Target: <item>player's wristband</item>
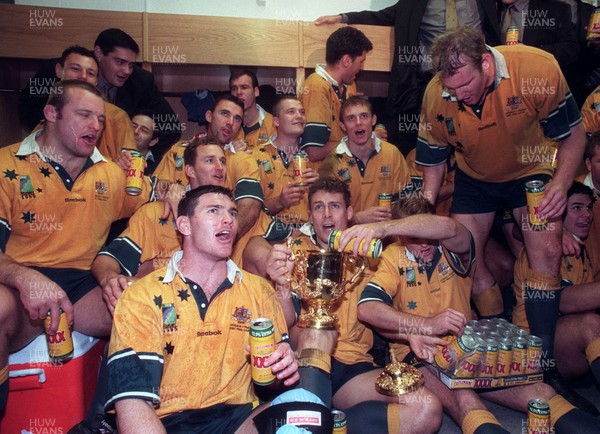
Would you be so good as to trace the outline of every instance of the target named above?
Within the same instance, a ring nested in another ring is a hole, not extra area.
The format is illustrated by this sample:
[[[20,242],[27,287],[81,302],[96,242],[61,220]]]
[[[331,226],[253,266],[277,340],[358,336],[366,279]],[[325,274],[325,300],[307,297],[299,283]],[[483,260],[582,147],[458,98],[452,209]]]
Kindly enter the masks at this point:
[[[281,340],[276,344],[279,344],[284,343],[288,343],[289,345],[290,340],[289,335],[287,333],[283,333],[282,336]]]

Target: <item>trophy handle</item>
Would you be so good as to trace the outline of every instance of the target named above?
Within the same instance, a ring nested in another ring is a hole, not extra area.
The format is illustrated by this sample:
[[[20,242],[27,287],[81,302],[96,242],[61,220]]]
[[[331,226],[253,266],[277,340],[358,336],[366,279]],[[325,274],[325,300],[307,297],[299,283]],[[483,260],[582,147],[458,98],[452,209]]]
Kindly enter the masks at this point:
[[[351,278],[342,282],[342,288],[349,284],[353,284],[358,278],[365,269],[367,265],[367,259],[364,257],[360,257],[358,258],[351,255],[346,255],[346,264],[344,265],[350,264],[354,265],[358,259],[361,261],[360,265]]]

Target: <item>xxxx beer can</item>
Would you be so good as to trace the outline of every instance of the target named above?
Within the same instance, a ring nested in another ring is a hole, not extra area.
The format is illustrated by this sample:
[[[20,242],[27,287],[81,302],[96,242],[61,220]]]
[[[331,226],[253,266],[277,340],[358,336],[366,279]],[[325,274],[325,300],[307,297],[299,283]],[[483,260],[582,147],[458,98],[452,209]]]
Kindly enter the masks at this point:
[[[597,39],[597,38],[592,31],[600,29],[600,8],[595,8],[591,15],[590,16],[587,33],[586,38],[589,42],[590,41]]]
[[[527,340],[522,337],[515,337],[513,340],[513,350],[511,366],[510,373],[512,375],[521,375],[526,374],[527,360]]]
[[[528,430],[528,434],[549,434],[551,431],[550,408],[548,403],[542,399],[536,398],[530,400],[528,403],[528,419],[527,424]]]
[[[301,151],[297,152],[299,153],[294,154],[292,158],[293,170],[293,177],[294,181],[297,186],[307,186],[302,176],[308,167],[309,160],[307,152]]]
[[[512,26],[507,28],[506,35],[506,45],[517,45],[518,43],[519,35],[519,31],[518,27],[514,26]]]
[[[510,375],[510,369],[512,361],[513,351],[513,347],[514,345],[511,339],[506,338],[502,338],[499,342],[498,347],[498,353],[496,365],[496,377],[505,377]]]
[[[466,355],[474,351],[477,347],[476,338],[472,335],[467,335],[463,334],[460,338],[453,338],[450,344],[438,351],[434,357],[434,362],[441,370],[449,370],[455,367],[456,363]]]
[[[264,364],[267,359],[275,350],[274,327],[272,321],[266,318],[259,318],[251,322],[250,327],[250,344],[251,372],[254,383],[258,385],[267,385],[273,383],[276,377],[272,372],[271,367],[264,367]]]
[[[391,207],[392,203],[392,195],[388,193],[383,193],[378,196],[378,206],[381,207],[385,206],[386,207]]]
[[[541,368],[542,339],[536,336],[528,335],[526,339],[527,339],[527,359],[526,374],[532,374],[540,372]]]
[[[60,308],[60,321],[56,333],[52,335],[48,334],[51,322],[50,311],[45,319],[44,324],[46,332],[46,337],[50,361],[53,363],[63,362],[72,359],[74,350],[72,335],[72,333],[67,320],[66,313]]]
[[[134,196],[141,194],[144,176],[144,171],[145,159],[142,153],[131,149],[123,149],[123,152],[127,152],[132,156],[131,165],[127,171],[126,180],[126,185],[125,190],[127,194]]]
[[[475,338],[477,346],[474,352],[460,359],[454,371],[454,376],[460,378],[474,378],[477,372],[480,362],[486,351],[486,347],[485,340],[481,338],[477,337]]]
[[[380,239],[374,239],[369,243],[369,247],[366,256],[370,258],[377,258],[381,255],[382,247],[382,243]],[[330,233],[328,243],[329,247],[333,250],[337,251],[339,247],[339,240],[343,232],[344,231],[339,230],[335,230]],[[351,239],[348,243],[343,250],[344,252],[351,253],[354,247],[355,239]],[[361,240],[358,251],[360,255],[363,255],[364,240]]]
[[[347,420],[346,415],[343,411],[332,409],[333,423],[333,429],[332,434],[347,434]]]
[[[525,183],[526,189],[527,209],[529,222],[533,227],[535,229],[542,229],[547,222],[547,220],[539,216],[539,207],[541,204],[545,195],[544,190],[544,182],[539,180],[535,180]]]
[[[478,377],[495,377],[496,371],[496,366],[498,355],[498,343],[495,339],[491,338],[485,339],[486,343],[486,352],[484,357],[483,357],[479,366]]]

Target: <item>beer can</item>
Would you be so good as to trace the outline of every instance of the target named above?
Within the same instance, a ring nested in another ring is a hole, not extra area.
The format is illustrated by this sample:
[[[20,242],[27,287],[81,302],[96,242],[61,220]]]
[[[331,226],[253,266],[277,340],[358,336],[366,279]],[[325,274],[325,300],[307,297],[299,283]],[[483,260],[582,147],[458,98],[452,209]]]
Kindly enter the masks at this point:
[[[480,362],[485,353],[486,349],[485,339],[477,337],[475,339],[477,345],[475,351],[467,355],[459,360],[454,371],[454,376],[460,378],[474,378],[477,372]]]
[[[373,258],[377,259],[381,254],[382,248],[382,243],[380,239],[372,239],[369,245],[366,257]],[[343,232],[344,231],[339,230],[335,230],[330,233],[328,243],[329,247],[333,250],[337,251],[339,247],[339,240]],[[349,253],[353,251],[354,245],[356,239],[351,239],[345,247],[343,251]],[[361,240],[358,251],[360,255],[363,255],[363,249],[365,240]]]
[[[510,372],[511,375],[521,375],[526,374],[527,358],[527,340],[522,337],[515,337],[513,340],[513,349],[511,365]]]
[[[515,26],[512,26],[507,28],[506,35],[506,45],[516,45],[518,44],[519,34],[519,28]]]
[[[472,325],[468,324],[464,325],[463,334],[472,334],[474,333],[474,329]]]
[[[133,149],[123,149],[122,152],[128,152],[131,156],[131,165],[127,171],[126,180],[126,185],[125,190],[127,194],[134,196],[141,194],[143,184],[145,159],[143,154]]]
[[[46,339],[50,361],[53,363],[63,362],[72,359],[74,350],[71,328],[69,326],[66,314],[61,308],[60,311],[60,318],[58,327],[56,333],[52,335],[48,334],[51,322],[50,311],[45,319],[44,324],[46,332]]]
[[[550,408],[548,403],[544,400],[537,398],[529,400],[528,405],[528,419],[527,424],[528,430],[528,434],[549,434],[551,431]]]
[[[507,338],[503,338],[499,340],[498,349],[498,353],[496,365],[496,377],[505,377],[510,375],[510,370],[512,361],[513,349],[513,341]]]
[[[498,343],[495,339],[491,338],[486,338],[486,351],[485,355],[482,359],[480,364],[477,376],[480,377],[495,377],[496,371],[496,365],[498,354]]]
[[[347,422],[346,415],[343,411],[332,409],[333,423],[333,429],[332,434],[347,434]]]
[[[595,8],[591,15],[590,16],[586,38],[589,42],[590,41],[597,39],[594,35],[592,31],[597,30],[600,28],[600,8]]]
[[[526,339],[527,339],[527,359],[526,374],[531,374],[540,372],[541,368],[542,339],[536,336],[532,335],[528,335]]]
[[[385,130],[386,128],[386,126],[384,124],[380,123],[375,126],[375,130]]]
[[[388,193],[382,193],[384,194],[379,194],[378,199],[378,206],[381,207],[385,206],[386,207],[391,207],[392,201],[392,195]]]
[[[293,177],[294,181],[297,186],[307,186],[302,176],[308,167],[309,160],[307,152],[300,151],[293,155],[292,159],[293,169]]]
[[[252,378],[255,384],[260,385],[267,385],[273,383],[276,377],[272,372],[271,367],[264,367],[265,360],[275,351],[274,327],[271,320],[266,318],[261,318],[251,321],[250,328],[250,345],[251,367]]]
[[[545,195],[544,190],[544,182],[539,180],[532,180],[525,184],[526,189],[527,209],[529,222],[533,227],[533,229],[542,229],[547,222],[544,218],[540,217],[538,211]]]
[[[434,362],[441,370],[449,370],[454,368],[457,362],[469,353],[474,352],[477,346],[476,338],[472,335],[467,335],[463,334],[461,337],[457,338],[456,337],[451,340],[450,344],[444,347],[439,351],[438,351],[434,357]]]

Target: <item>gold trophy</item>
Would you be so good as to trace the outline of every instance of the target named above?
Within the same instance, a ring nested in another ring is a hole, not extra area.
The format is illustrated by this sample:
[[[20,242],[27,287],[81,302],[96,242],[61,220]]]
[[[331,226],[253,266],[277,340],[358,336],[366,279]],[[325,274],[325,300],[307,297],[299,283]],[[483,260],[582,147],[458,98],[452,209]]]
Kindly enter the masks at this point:
[[[420,371],[415,367],[403,362],[397,362],[394,353],[390,349],[391,362],[385,367],[383,372],[377,377],[375,384],[376,390],[383,395],[392,396],[398,396],[416,391],[424,384],[424,378]]]
[[[332,305],[344,295],[347,285],[354,283],[360,274],[364,271],[366,264],[364,260],[349,280],[344,280],[348,268],[356,264],[357,260],[354,256],[334,251],[314,250],[292,253],[289,259],[295,262],[292,276],[288,277],[292,290],[297,293],[308,306],[308,312],[300,316],[297,325],[302,328],[309,328],[325,330],[335,330],[337,326],[337,316],[331,312]],[[288,247],[293,252],[293,247],[289,238]]]

